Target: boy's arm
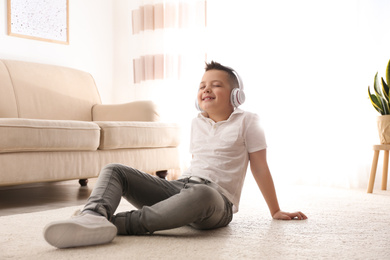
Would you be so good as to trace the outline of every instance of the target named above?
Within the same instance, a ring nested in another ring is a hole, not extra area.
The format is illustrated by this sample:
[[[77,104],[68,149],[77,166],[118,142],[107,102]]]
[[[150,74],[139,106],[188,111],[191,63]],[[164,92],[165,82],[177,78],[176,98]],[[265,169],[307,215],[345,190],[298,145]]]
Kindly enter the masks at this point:
[[[249,154],[250,166],[252,173],[263,196],[269,208],[271,214],[274,219],[290,220],[295,218],[300,219],[306,219],[307,217],[301,212],[296,212],[292,213],[284,212],[280,210],[277,198],[273,180],[267,163],[266,156],[266,149],[258,151]]]

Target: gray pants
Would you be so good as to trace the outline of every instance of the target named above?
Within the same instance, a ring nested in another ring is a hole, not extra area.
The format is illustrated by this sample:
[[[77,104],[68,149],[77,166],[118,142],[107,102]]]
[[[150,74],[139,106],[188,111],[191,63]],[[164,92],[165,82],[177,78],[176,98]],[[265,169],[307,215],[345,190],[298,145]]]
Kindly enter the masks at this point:
[[[152,233],[155,231],[176,228],[186,225],[190,225],[197,229],[212,229],[226,226],[232,221],[232,203],[214,188],[214,184],[207,181],[199,182],[195,182],[188,178],[179,180],[171,181],[155,177],[124,165],[118,164],[110,164],[102,169],[96,184],[91,194],[83,211],[87,210],[94,211],[106,217],[114,223],[118,229],[118,234],[125,234],[130,235]],[[128,212],[113,215],[119,204],[122,196],[139,210]]]

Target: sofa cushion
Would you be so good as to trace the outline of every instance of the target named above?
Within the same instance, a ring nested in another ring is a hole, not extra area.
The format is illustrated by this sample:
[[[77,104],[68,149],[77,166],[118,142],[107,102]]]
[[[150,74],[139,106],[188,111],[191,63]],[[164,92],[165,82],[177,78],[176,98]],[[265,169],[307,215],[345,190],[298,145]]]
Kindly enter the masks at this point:
[[[6,96],[0,98],[1,103],[6,99],[6,107],[4,104],[0,105],[1,113],[2,117],[53,120],[69,120],[92,121],[92,115],[91,110],[94,104],[101,104],[100,97],[94,80],[91,74],[78,70],[55,65],[9,60],[0,60],[0,93]]]
[[[4,63],[0,60],[0,83],[1,81],[0,88],[0,117],[5,118],[3,117],[14,118],[18,117],[18,112],[17,103],[12,83],[8,70]]]
[[[146,100],[142,100],[138,101],[134,101],[127,103],[106,105],[108,104],[96,104],[92,109],[93,121],[132,121],[155,122],[160,121],[160,116],[157,110],[156,104],[154,102]]]
[[[91,122],[60,120],[46,120],[32,119],[10,118],[0,118],[0,142],[0,153],[9,152],[42,151],[65,151],[96,150],[99,145],[100,131],[99,126]]]
[[[138,148],[170,147],[174,147],[179,145],[180,137],[180,130],[178,125],[173,123],[153,122],[129,122],[123,121],[119,122],[101,121],[93,121],[100,126],[101,130],[100,144],[99,149],[103,150],[108,149]]]

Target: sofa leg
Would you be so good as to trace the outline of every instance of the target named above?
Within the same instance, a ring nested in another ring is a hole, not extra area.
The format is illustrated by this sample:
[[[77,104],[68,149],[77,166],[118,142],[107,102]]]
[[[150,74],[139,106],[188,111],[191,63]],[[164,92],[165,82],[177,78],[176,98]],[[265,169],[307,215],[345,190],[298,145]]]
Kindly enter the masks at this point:
[[[88,182],[88,179],[79,179],[79,183],[82,187],[87,186]]]
[[[168,174],[168,171],[166,170],[162,170],[164,171],[157,171],[156,174],[157,176],[163,179],[165,179]]]

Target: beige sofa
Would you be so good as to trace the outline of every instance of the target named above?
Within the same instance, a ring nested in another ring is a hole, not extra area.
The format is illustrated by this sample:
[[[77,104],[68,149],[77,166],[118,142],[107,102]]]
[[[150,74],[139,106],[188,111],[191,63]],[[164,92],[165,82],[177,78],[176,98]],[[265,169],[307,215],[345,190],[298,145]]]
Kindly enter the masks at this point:
[[[158,113],[154,104],[148,100],[116,105],[103,105],[93,78],[89,73],[69,68],[51,65],[9,60],[0,60],[0,186],[77,179],[86,179],[98,176],[100,169],[105,165],[111,163],[122,163],[152,174],[161,173],[171,169],[179,169],[178,144],[179,146],[179,128],[176,124],[160,122]],[[167,176],[172,179],[176,176]]]

